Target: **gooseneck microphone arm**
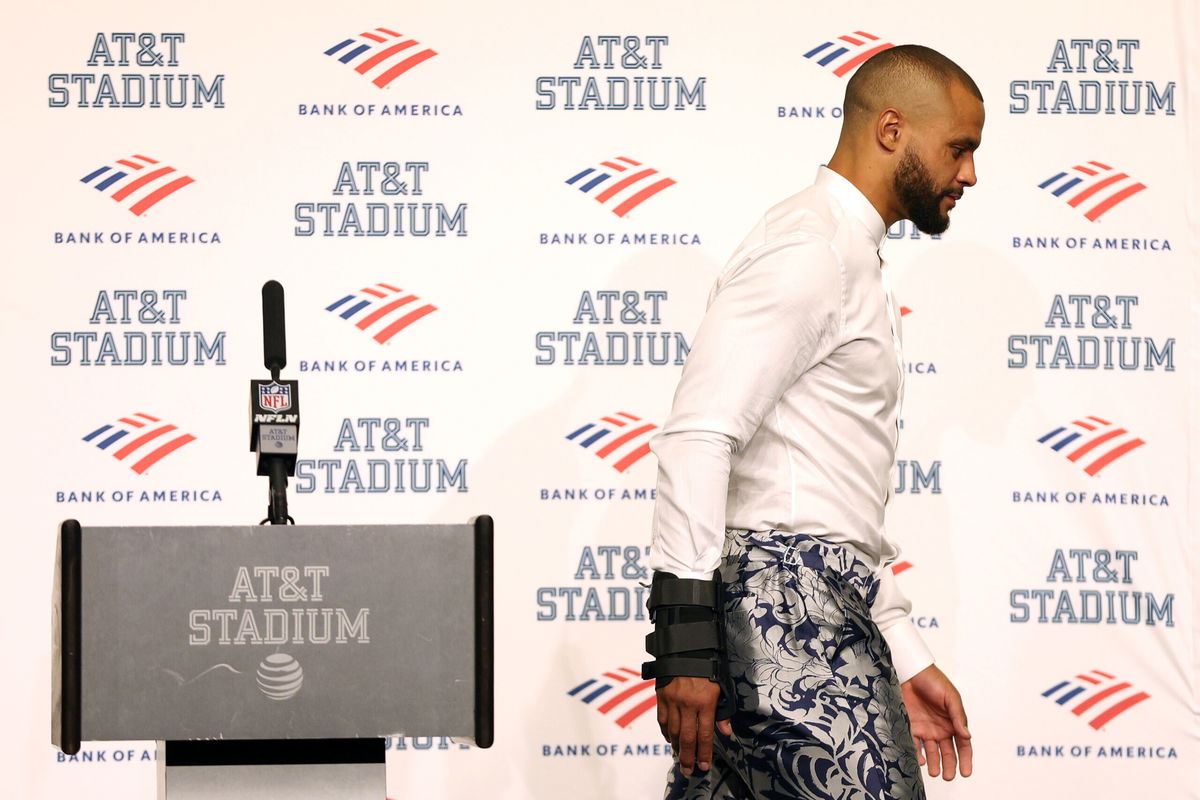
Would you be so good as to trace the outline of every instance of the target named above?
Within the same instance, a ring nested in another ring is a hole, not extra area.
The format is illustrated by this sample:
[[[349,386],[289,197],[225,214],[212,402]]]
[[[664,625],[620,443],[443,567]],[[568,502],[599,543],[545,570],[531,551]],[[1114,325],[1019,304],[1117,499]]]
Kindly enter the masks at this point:
[[[271,373],[271,381],[251,380],[251,450],[257,453],[257,473],[269,478],[269,499],[267,517],[262,523],[279,524],[295,523],[288,513],[287,496],[288,477],[295,474],[299,421],[298,385],[296,381],[280,381],[280,371],[286,364],[286,336],[283,286],[271,279],[262,286],[263,340],[264,365]]]

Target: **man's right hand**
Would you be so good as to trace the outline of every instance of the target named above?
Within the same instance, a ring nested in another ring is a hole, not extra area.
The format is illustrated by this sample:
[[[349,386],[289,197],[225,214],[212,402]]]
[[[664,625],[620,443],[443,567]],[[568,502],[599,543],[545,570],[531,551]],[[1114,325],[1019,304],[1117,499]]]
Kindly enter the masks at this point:
[[[711,767],[714,728],[727,735],[733,734],[729,720],[715,721],[716,708],[721,692],[720,685],[705,678],[687,677],[675,677],[664,687],[657,690],[657,713],[659,725],[665,739],[670,743],[684,775],[691,775],[695,768],[705,772]]]

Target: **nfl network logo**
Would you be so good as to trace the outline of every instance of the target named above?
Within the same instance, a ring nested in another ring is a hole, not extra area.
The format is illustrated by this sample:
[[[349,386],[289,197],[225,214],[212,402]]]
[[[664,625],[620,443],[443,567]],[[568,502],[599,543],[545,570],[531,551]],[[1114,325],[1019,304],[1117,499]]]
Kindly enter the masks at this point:
[[[258,404],[262,409],[275,412],[287,410],[292,406],[291,387],[272,381],[271,383],[259,385],[259,391]]]

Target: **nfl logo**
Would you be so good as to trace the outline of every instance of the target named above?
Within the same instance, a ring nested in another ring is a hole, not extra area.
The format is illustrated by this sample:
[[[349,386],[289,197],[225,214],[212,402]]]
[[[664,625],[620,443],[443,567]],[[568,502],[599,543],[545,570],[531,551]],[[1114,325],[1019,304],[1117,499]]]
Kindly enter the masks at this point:
[[[260,384],[258,403],[261,408],[273,411],[282,411],[291,407],[291,387],[275,382],[267,384]]]

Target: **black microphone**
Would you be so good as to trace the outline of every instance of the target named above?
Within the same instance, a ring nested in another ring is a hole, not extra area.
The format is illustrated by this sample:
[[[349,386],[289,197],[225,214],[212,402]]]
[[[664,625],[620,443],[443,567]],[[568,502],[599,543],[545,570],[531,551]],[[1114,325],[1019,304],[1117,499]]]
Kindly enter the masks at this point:
[[[264,366],[270,371],[273,379],[278,380],[280,371],[286,364],[286,331],[283,287],[278,281],[270,280],[262,286],[263,338]]]
[[[273,279],[262,286],[264,366],[272,373],[269,380],[252,380],[250,402],[251,422],[250,451],[257,453],[257,474],[270,477],[270,498],[267,521],[273,524],[283,524],[288,521],[286,494],[287,477],[295,474],[300,419],[299,410],[298,381],[279,379],[279,372],[286,364],[286,337],[283,287]]]

